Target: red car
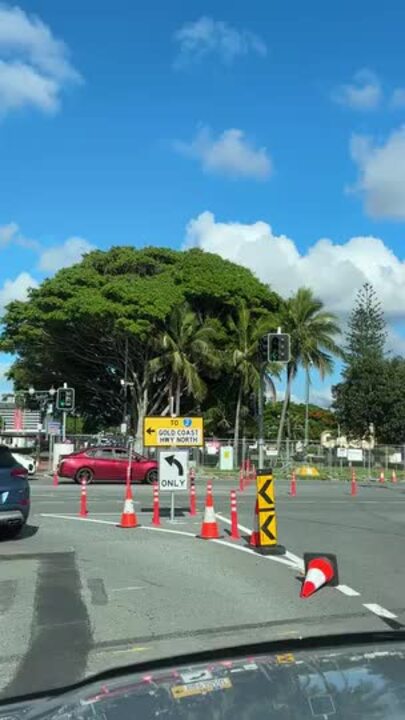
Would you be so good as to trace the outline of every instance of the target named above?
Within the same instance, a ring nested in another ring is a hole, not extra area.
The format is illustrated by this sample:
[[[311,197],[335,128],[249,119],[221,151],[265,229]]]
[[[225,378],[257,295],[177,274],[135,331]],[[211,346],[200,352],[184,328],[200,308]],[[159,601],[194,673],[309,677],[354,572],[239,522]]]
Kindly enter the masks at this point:
[[[61,477],[70,478],[79,483],[84,480],[88,483],[100,481],[121,482],[126,482],[129,455],[127,449],[123,448],[101,446],[83,449],[68,455],[62,455],[59,460],[57,474]],[[158,463],[154,460],[150,460],[133,452],[131,466],[131,482],[152,483],[158,479]]]

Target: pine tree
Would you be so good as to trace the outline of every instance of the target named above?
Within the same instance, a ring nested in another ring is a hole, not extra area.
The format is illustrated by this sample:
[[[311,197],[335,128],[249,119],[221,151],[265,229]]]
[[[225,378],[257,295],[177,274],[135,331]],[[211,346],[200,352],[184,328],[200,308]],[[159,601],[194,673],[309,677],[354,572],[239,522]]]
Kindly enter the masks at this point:
[[[371,284],[366,282],[357,294],[354,307],[352,311],[349,319],[345,345],[347,358],[349,363],[356,359],[365,358],[366,356],[383,357],[387,333],[386,332],[386,325],[381,305]]]
[[[365,283],[357,295],[354,307],[349,318],[345,344],[345,364],[342,374],[342,381],[332,389],[336,414],[338,420],[347,434],[359,438],[368,436],[371,424],[373,424],[377,435],[384,421],[386,406],[386,361],[385,357],[386,325],[383,312],[373,287],[369,283]]]

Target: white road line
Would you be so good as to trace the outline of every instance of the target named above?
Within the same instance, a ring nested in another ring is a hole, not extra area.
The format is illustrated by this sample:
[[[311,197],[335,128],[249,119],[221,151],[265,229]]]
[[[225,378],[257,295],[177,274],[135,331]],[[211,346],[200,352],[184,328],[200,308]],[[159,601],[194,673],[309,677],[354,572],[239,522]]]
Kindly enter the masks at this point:
[[[231,520],[229,519],[225,516],[220,513],[215,513],[218,518],[222,521],[230,525],[231,525]],[[238,524],[238,528],[244,532],[251,534],[252,530],[249,528],[239,523]]]
[[[120,592],[138,590],[142,590],[147,589],[146,586],[127,586],[129,587],[113,588],[109,589],[109,592]]]
[[[336,585],[336,590],[340,591],[341,593],[345,595],[354,597],[355,596],[360,596],[360,593],[352,588],[348,586],[344,585],[338,585],[337,587]]]
[[[395,614],[383,607],[378,604],[370,603],[368,604],[363,604],[363,606],[378,616],[384,618],[392,619],[396,619],[398,617]]]
[[[48,513],[40,513],[41,517],[46,517],[56,519],[60,519],[73,520],[82,522],[87,523],[94,523],[105,524],[115,526],[119,524],[116,522],[99,519],[87,518],[83,518],[76,516],[58,514]]]

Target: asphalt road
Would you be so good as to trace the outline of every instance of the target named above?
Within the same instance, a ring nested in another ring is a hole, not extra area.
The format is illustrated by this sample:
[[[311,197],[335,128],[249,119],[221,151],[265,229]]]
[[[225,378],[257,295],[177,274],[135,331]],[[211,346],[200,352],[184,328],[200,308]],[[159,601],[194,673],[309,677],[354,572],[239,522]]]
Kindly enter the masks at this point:
[[[1,698],[67,684],[106,668],[164,656],[267,639],[357,631],[399,629],[405,625],[405,578],[403,567],[405,532],[405,486],[360,485],[357,497],[351,498],[349,485],[302,480],[296,498],[289,497],[287,484],[276,480],[276,494],[279,540],[287,549],[285,557],[261,557],[247,547],[245,538],[253,524],[254,494],[253,486],[238,495],[238,510],[242,538],[238,543],[229,539],[229,481],[214,480],[214,500],[223,538],[219,541],[204,541],[196,538],[200,528],[205,486],[197,480],[198,517],[188,516],[188,495],[176,495],[176,523],[169,522],[169,497],[161,495],[162,515],[161,528],[152,528],[152,490],[149,486],[134,487],[135,507],[141,527],[125,530],[117,527],[123,505],[123,485],[91,485],[88,490],[89,515],[85,520],[78,518],[80,488],[67,482],[53,488],[50,477],[32,479],[32,511],[29,524],[20,539],[0,541],[0,684]],[[337,553],[340,587],[323,589],[307,600],[299,599],[303,551]]]

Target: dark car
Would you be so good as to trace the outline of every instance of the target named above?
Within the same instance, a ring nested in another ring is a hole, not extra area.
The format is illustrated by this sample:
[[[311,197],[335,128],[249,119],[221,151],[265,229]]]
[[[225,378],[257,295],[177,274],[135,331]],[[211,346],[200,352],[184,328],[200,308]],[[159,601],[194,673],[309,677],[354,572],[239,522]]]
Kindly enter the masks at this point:
[[[7,446],[0,445],[0,531],[6,529],[8,533],[14,535],[18,534],[27,521],[30,507],[30,489],[28,481],[28,472],[26,468],[19,464]]]
[[[83,480],[87,483],[102,481],[111,482],[125,482],[127,477],[129,454],[128,449],[115,447],[100,446],[80,450],[68,455],[62,455],[58,463],[57,474],[61,477],[70,478],[79,483]],[[133,452],[131,464],[131,482],[145,483],[152,483],[156,481],[158,476],[158,463],[155,461]]]

